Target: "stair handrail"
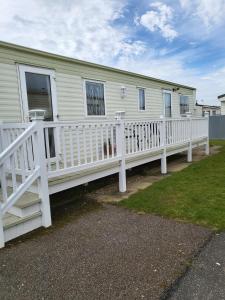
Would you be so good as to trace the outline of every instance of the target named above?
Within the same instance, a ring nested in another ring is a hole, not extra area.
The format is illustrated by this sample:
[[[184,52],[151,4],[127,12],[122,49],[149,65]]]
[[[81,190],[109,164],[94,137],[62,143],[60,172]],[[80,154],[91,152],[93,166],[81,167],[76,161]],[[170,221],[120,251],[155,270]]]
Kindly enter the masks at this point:
[[[1,214],[4,215],[9,209],[19,198],[29,187],[33,182],[39,175],[39,166],[35,165],[33,171],[26,177],[24,174],[22,182],[18,187],[16,181],[16,176],[15,167],[11,166],[11,170],[13,185],[13,191],[9,196],[7,190],[8,185],[7,182],[7,173],[10,173],[6,168],[5,164],[11,162],[11,158],[22,145],[37,131],[36,125],[37,124],[33,123],[4,150],[0,155],[0,166],[1,174],[0,174],[3,202],[0,206],[1,210]],[[22,167],[25,168],[25,165]]]
[[[6,159],[10,157],[17,148],[21,146],[25,139],[31,135],[35,130],[36,125],[35,123],[31,123],[31,125],[19,136],[5,149],[0,153],[0,165],[2,165]]]

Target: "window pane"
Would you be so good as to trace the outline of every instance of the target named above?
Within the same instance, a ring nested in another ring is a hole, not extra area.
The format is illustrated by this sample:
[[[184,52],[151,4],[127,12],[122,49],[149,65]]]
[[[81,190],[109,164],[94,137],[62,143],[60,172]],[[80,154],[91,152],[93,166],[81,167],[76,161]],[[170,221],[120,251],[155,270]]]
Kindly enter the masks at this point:
[[[51,98],[51,86],[50,79],[49,75],[39,74],[27,72],[25,72],[26,85],[27,89],[28,107],[29,110],[34,109],[41,109],[45,110],[45,114],[44,119],[46,121],[53,121],[52,96]],[[53,128],[49,128],[48,132],[48,136],[50,153],[50,158],[55,157],[55,143],[54,139]]]
[[[139,89],[139,110],[145,110],[145,90],[143,89]]]
[[[87,114],[90,115],[105,115],[105,111],[104,92],[104,86],[102,83],[98,83],[86,81],[86,90],[87,110]]]
[[[165,109],[165,117],[171,117],[171,94],[169,93],[164,93],[164,97]]]
[[[189,100],[188,96],[180,95],[180,114],[184,114],[189,111]]]
[[[52,121],[53,119],[52,101],[51,96],[51,88],[49,75],[38,74],[27,72],[25,73],[27,90],[28,106],[29,110],[34,109],[42,109],[46,111],[45,116],[45,120],[48,121]]]

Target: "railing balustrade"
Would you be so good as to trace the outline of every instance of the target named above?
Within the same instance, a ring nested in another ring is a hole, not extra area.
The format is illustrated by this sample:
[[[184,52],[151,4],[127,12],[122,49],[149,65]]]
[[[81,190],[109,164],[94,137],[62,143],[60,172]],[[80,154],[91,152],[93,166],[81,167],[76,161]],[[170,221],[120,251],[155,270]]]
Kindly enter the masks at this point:
[[[43,226],[48,227],[51,223],[51,217],[49,201],[48,178],[62,176],[96,167],[107,166],[108,169],[113,168],[115,162],[118,167],[119,177],[119,191],[126,192],[126,161],[133,157],[148,153],[157,158],[161,157],[161,171],[164,175],[167,171],[166,156],[169,151],[179,145],[188,152],[187,160],[192,162],[192,144],[199,141],[206,146],[206,154],[209,154],[208,125],[208,118],[192,118],[189,113],[187,118],[166,119],[163,117],[159,119],[137,121],[124,120],[124,112],[118,112],[114,121],[83,122],[46,122],[36,119],[33,123],[19,124],[0,124],[0,177],[1,191],[0,214],[0,248],[4,244],[2,220],[1,216],[5,214],[23,194],[30,188],[34,181],[37,181],[38,191],[41,201]],[[99,178],[107,175],[99,175]]]
[[[168,119],[162,118],[154,120],[148,120],[136,121],[124,120],[121,112],[114,121],[103,121],[86,123],[84,122],[51,122],[35,121],[35,123],[17,124],[0,124],[0,141],[1,147],[0,160],[2,204],[0,212],[5,213],[25,190],[31,185],[34,180],[39,180],[39,191],[43,200],[48,193],[48,178],[55,177],[77,172],[91,168],[106,165],[110,168],[110,163],[118,163],[120,180],[120,191],[124,192],[126,189],[126,160],[137,155],[146,154],[152,152],[161,153],[162,161],[162,173],[166,173],[166,158],[168,149],[177,145],[188,145],[188,160],[192,161],[192,144],[195,140],[199,140],[203,139],[206,146],[206,153],[208,153],[208,118],[191,118],[190,116],[186,118]],[[9,195],[8,182],[12,183]],[[47,218],[46,224],[50,223],[48,215]],[[21,182],[18,184],[18,175]],[[49,202],[47,197],[44,203]]]

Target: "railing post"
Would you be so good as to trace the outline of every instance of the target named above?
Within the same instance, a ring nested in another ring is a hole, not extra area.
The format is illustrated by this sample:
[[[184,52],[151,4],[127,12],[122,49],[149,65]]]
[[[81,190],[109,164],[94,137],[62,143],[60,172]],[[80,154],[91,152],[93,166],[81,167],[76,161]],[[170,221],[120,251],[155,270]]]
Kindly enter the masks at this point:
[[[125,133],[124,122],[125,112],[121,111],[117,111],[115,115],[116,123],[116,147],[117,155],[121,157],[120,159],[119,176],[119,191],[122,192],[126,192],[126,176],[125,157]]]
[[[209,139],[209,112],[205,112],[204,116],[205,116],[207,123],[207,135],[205,149],[205,154],[208,155],[210,154]]]
[[[187,160],[188,162],[192,162],[192,114],[191,112],[187,112],[186,115],[187,119],[188,117],[189,131],[189,141],[187,155]]]
[[[1,125],[3,124],[3,121],[0,120],[0,151],[1,153],[4,149],[4,142],[3,129]]]
[[[160,117],[161,121],[160,139],[160,145],[163,149],[162,155],[161,158],[161,173],[163,174],[167,174],[167,164],[166,147],[166,120],[164,116],[165,115],[161,115]]]
[[[2,207],[2,205],[0,202],[0,248],[3,248],[5,245],[5,240],[4,236],[3,223]]]
[[[36,126],[37,132],[36,137],[36,141],[35,145],[38,146],[38,149],[34,149],[35,151],[35,162],[39,164],[40,170],[40,174],[38,180],[38,188],[39,196],[41,200],[42,222],[43,227],[48,227],[52,224],[51,220],[50,199],[49,201],[48,179],[48,175],[46,161],[45,147],[44,132],[44,124],[43,119],[39,114],[38,117],[35,114],[31,116],[31,120],[36,122]]]

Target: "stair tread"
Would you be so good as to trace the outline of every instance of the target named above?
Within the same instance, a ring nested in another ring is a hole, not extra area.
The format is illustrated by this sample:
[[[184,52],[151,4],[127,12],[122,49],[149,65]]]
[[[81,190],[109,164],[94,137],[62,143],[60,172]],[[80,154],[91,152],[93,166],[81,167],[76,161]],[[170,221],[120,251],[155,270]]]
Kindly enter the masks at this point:
[[[26,191],[21,197],[14,205],[14,206],[22,209],[32,205],[40,202],[40,199],[38,194]],[[13,188],[9,187],[7,189],[8,194],[10,194],[12,193],[12,189]],[[0,188],[0,201],[2,201],[2,197],[1,190]]]
[[[23,223],[28,220],[32,219],[41,215],[41,211],[39,212],[37,212],[30,215],[22,218],[9,213],[6,213],[3,217],[3,228],[6,229],[17,225]]]

